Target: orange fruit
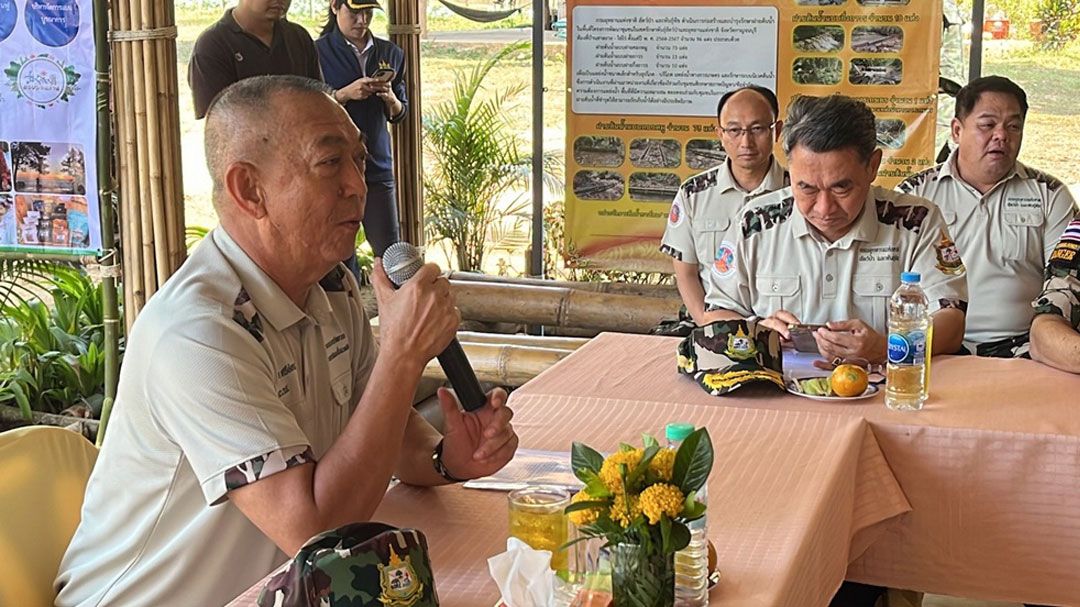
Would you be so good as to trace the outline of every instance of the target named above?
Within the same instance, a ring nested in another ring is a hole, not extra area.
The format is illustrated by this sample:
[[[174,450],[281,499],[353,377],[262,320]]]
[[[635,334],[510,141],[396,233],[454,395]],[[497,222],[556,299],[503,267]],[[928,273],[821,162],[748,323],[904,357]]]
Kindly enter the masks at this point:
[[[855,365],[848,364],[844,364],[835,368],[832,373],[830,379],[830,384],[834,394],[841,397],[851,397],[858,396],[864,393],[868,386],[868,375],[866,370]]]

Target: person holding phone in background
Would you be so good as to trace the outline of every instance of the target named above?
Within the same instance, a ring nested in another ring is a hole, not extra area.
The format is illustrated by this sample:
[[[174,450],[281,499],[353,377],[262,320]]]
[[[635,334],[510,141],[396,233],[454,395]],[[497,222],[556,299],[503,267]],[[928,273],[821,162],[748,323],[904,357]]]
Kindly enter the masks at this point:
[[[394,43],[374,36],[370,29],[374,10],[382,8],[376,0],[332,0],[327,21],[316,44],[325,82],[334,89],[334,99],[341,103],[354,123],[366,139],[368,154],[365,177],[368,189],[366,210],[362,226],[376,256],[380,256],[388,246],[400,239],[391,139],[387,124],[399,122],[405,118],[408,106],[404,77],[404,51]]]

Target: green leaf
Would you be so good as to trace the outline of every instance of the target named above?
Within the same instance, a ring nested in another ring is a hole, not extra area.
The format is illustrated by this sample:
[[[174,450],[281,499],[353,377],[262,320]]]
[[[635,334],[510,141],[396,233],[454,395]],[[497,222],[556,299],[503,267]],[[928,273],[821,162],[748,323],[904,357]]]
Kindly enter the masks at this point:
[[[595,508],[605,508],[609,507],[609,503],[606,501],[595,500],[597,501],[582,501],[573,503],[569,505],[564,509],[564,513],[567,514],[573,512]]]
[[[711,439],[706,428],[702,427],[697,429],[684,439],[676,454],[673,470],[672,482],[685,494],[699,490],[704,484],[711,470],[714,454]]]
[[[585,483],[585,492],[592,497],[607,497],[611,496],[611,492],[597,474],[588,469],[582,469],[582,474],[577,476]]]
[[[28,421],[33,421],[32,412],[29,400],[21,385],[17,382],[12,382],[8,387],[13,394],[23,416]]]
[[[636,487],[637,482],[648,469],[649,464],[659,451],[660,447],[656,445],[646,448],[641,460],[627,476],[626,483],[627,487]]]
[[[661,551],[666,554],[673,552],[671,549],[671,541],[672,521],[666,516],[661,516],[659,525],[661,534]]]
[[[691,534],[688,528],[685,524],[676,521],[671,523],[671,535],[670,544],[664,552],[668,554],[677,552],[687,547],[691,538]]]
[[[628,443],[621,442],[619,446],[619,452],[622,453],[633,451],[638,448]]]
[[[686,495],[684,503],[683,509],[680,515],[685,521],[690,521],[701,517],[706,511],[707,505],[702,503],[697,500],[697,492],[691,492]]]
[[[642,440],[643,444],[646,449],[653,446],[660,447],[659,443],[656,438],[651,435],[647,433],[642,433]]]
[[[584,475],[586,471],[594,474],[598,474],[603,463],[604,458],[600,453],[582,443],[574,442],[572,446],[571,457],[571,465],[576,477],[583,482],[588,482],[588,479]]]

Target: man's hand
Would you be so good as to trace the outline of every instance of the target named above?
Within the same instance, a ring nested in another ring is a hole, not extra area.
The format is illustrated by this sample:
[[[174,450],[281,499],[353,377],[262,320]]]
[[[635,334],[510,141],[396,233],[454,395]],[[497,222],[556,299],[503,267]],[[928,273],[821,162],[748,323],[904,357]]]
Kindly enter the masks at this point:
[[[352,100],[363,100],[374,94],[380,94],[388,91],[390,87],[389,83],[366,77],[361,77],[337,91],[335,96],[339,102],[344,102]]]
[[[440,275],[438,265],[427,263],[415,275],[396,290],[384,270],[381,258],[376,258],[372,281],[378,303],[380,323],[380,356],[398,357],[405,361],[416,363],[417,372],[429,361],[445,349],[456,335],[457,328],[460,322],[460,313],[454,304],[448,279]]]
[[[830,361],[837,359],[864,359],[872,363],[883,363],[886,357],[887,341],[885,337],[873,329],[862,320],[854,319],[841,321],[831,321],[827,323],[827,328],[818,329],[814,334],[820,353],[825,360]]]
[[[790,341],[790,332],[788,326],[790,324],[800,324],[801,322],[797,317],[788,311],[780,309],[775,311],[772,315],[759,322],[759,326],[764,326],[779,333],[784,341]]]
[[[475,411],[466,412],[461,409],[456,398],[451,391],[445,388],[439,388],[438,395],[444,418],[443,462],[447,470],[454,478],[471,479],[490,475],[502,468],[513,456],[518,445],[518,438],[511,424],[513,413],[506,405],[507,393],[501,387],[490,391],[485,406]]]

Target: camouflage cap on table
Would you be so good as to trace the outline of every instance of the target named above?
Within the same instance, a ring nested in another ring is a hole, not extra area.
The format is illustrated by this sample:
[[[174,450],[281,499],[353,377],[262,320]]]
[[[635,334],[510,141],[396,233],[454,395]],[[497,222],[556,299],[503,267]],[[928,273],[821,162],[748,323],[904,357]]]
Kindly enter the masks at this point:
[[[704,389],[713,395],[723,395],[750,382],[770,382],[783,389],[782,356],[779,333],[758,324],[756,320],[732,320],[715,322],[696,329],[678,345],[678,366],[680,373],[689,375]]]
[[[259,607],[435,607],[439,604],[432,574],[425,537],[414,529],[400,529],[380,523],[355,523],[315,536],[302,547],[287,569],[271,578],[261,592],[257,603]]]

